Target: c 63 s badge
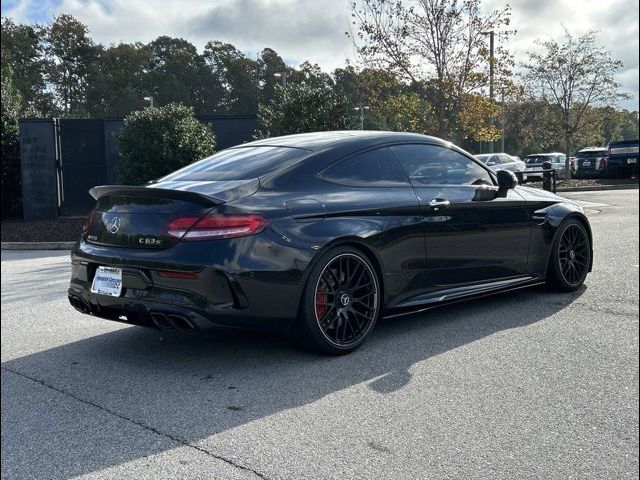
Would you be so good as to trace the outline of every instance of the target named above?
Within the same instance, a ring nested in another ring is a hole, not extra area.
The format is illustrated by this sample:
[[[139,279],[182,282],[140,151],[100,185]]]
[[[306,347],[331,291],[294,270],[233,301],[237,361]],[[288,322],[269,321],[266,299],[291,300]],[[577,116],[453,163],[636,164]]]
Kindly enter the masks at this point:
[[[157,238],[151,237],[141,237],[138,239],[138,243],[142,245],[149,246],[157,246],[161,244],[162,240]]]

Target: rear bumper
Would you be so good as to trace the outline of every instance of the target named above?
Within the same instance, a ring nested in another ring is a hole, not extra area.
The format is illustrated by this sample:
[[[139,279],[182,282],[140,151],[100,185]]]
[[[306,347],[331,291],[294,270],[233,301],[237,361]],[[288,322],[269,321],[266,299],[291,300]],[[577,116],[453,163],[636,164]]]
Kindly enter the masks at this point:
[[[582,178],[588,177],[593,178],[604,177],[606,172],[606,170],[583,169],[577,169],[575,172],[574,176],[579,177],[584,177]]]
[[[638,170],[638,158],[628,158],[610,158],[608,162],[608,167],[609,169],[634,170]],[[630,159],[633,163],[628,163]]]
[[[194,332],[212,329],[287,330],[292,327],[297,315],[306,262],[296,262],[290,253],[286,256],[278,255],[280,247],[261,233],[253,237],[205,242],[186,242],[170,249],[154,252],[92,245],[81,240],[72,249],[72,276],[68,292],[69,302],[79,311],[105,319],[161,329]],[[101,265],[123,268],[122,292],[120,298],[95,294],[90,291],[96,268]],[[160,275],[161,270],[194,273],[198,278],[167,278]],[[239,249],[246,253],[238,256]]]

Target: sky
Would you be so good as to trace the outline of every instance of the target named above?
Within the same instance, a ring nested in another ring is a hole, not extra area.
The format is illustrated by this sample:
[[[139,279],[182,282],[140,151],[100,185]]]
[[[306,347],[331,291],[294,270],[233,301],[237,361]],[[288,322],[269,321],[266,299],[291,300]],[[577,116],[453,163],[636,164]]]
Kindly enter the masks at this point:
[[[354,59],[353,44],[344,34],[349,30],[350,0],[1,0],[2,15],[23,23],[48,23],[59,13],[69,13],[87,25],[94,40],[104,44],[139,41],[147,43],[161,34],[185,38],[200,48],[210,39],[231,43],[253,59],[265,47],[273,48],[293,67],[306,60],[328,70],[344,65],[346,59]],[[598,29],[598,41],[625,64],[617,79],[633,98],[620,102],[619,107],[637,110],[639,99],[639,0],[512,0],[512,25],[518,33],[509,40],[508,46],[518,62],[526,61],[526,52],[535,48],[534,40],[561,36],[564,28],[573,34],[579,34]],[[484,0],[486,9],[502,8],[506,3],[502,0]]]

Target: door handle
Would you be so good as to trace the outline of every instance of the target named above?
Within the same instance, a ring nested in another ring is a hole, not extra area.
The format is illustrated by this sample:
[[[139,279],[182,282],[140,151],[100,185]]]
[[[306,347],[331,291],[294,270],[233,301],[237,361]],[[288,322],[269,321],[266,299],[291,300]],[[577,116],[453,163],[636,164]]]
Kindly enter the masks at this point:
[[[429,206],[434,210],[440,210],[445,209],[450,207],[450,201],[445,199],[436,198],[429,200]]]

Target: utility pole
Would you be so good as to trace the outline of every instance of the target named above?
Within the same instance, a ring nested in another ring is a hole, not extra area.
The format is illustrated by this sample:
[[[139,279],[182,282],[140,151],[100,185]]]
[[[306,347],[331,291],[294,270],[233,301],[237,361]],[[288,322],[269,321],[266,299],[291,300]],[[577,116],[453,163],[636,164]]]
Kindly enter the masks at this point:
[[[504,88],[501,88],[501,100],[502,110],[501,115],[502,113],[501,125],[502,129],[501,136],[501,152],[505,152],[505,93]]]
[[[368,106],[362,106],[358,107],[355,107],[354,109],[355,111],[359,111],[360,115],[360,130],[363,130],[364,124],[364,112],[365,110],[369,110],[371,108]]]
[[[492,30],[485,32],[480,32],[484,35],[489,35],[490,43],[489,71],[489,93],[490,99],[493,103],[494,97],[494,65],[495,61],[494,56],[494,42],[495,32]],[[493,140],[489,144],[489,152],[492,153],[494,152]],[[494,121],[493,117],[490,117],[490,125],[493,126],[494,125]]]

